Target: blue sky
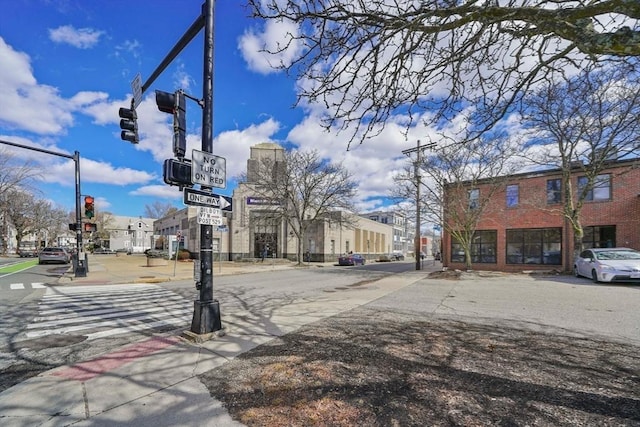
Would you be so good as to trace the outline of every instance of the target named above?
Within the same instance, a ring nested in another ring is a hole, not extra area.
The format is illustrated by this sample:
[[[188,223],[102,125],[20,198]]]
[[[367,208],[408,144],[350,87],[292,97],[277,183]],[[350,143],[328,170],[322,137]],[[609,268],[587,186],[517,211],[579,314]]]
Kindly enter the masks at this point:
[[[139,72],[144,83],[200,13],[202,0],[106,1],[74,0],[17,0],[4,3],[0,21],[0,139],[62,153],[80,152],[82,193],[96,198],[98,208],[120,215],[134,216],[143,215],[145,206],[155,201],[170,202],[182,208],[182,192],[162,181],[162,162],[172,156],[171,116],[157,111],[153,90],[157,89],[170,92],[180,88],[198,98],[202,98],[203,40],[202,31],[150,87],[138,108],[140,144],[134,145],[120,139],[118,108],[130,106],[132,80]],[[407,159],[400,151],[415,146],[415,142],[392,130],[377,139],[347,151],[347,135],[323,132],[318,125],[319,112],[309,106],[293,108],[296,98],[296,81],[268,65],[276,59],[260,52],[262,47],[281,39],[289,28],[255,21],[240,1],[217,1],[215,19],[214,154],[227,158],[227,188],[215,192],[230,195],[234,187],[233,177],[244,172],[250,146],[263,142],[277,142],[289,148],[318,149],[325,158],[343,163],[360,183],[357,204],[362,213],[385,206],[392,173],[403,166]],[[35,161],[41,171],[40,195],[71,211],[74,206],[74,163],[67,159],[2,145],[17,156]],[[201,110],[194,102],[187,102],[188,150],[200,148]]]

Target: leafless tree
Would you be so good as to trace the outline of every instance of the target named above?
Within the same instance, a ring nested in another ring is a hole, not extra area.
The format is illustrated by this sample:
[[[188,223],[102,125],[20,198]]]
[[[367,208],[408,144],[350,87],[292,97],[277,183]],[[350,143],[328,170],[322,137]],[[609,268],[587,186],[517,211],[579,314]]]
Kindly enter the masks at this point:
[[[300,78],[298,103],[320,104],[327,109],[325,126],[352,131],[351,141],[380,133],[390,117],[397,114],[404,115],[407,129],[418,119],[437,125],[461,112],[469,113],[471,139],[490,129],[509,112],[518,109],[525,94],[555,73],[573,73],[589,64],[614,61],[625,62],[637,68],[640,54],[640,3],[636,0],[503,0],[426,0],[420,1],[369,0],[248,0],[253,16],[271,23],[283,23],[288,30],[284,41],[263,46],[272,55],[274,65]]]
[[[443,143],[430,151],[426,151],[419,166],[422,184],[420,204],[426,220],[442,226],[464,253],[466,269],[471,269],[475,255],[472,250],[472,243],[480,218],[497,207],[490,205],[496,192],[504,188],[508,176],[520,168],[523,160],[519,155],[521,151],[520,143],[514,139],[506,137],[488,137],[464,144],[452,142]],[[412,164],[408,166],[394,177],[393,195],[396,199],[413,200],[416,193],[417,181]]]
[[[55,245],[59,237],[69,233],[69,224],[67,220],[67,213],[65,209],[54,206],[51,202],[42,201],[39,205],[37,213],[36,223],[39,229],[38,231],[38,235],[46,238],[47,245]]]
[[[97,231],[94,233],[95,238],[102,240],[109,240],[111,235],[110,231],[115,221],[114,215],[112,213],[105,211],[97,212],[97,213],[93,222],[96,224]]]
[[[7,193],[7,200],[4,212],[9,222],[15,230],[16,234],[16,240],[19,247],[24,237],[30,234],[37,234],[41,228],[38,222],[39,206],[39,201],[30,193],[17,189],[13,189]]]
[[[266,156],[256,163],[250,174],[251,182],[246,183],[252,185],[258,196],[278,201],[278,206],[271,209],[270,220],[278,219],[287,223],[297,241],[297,262],[302,263],[303,240],[309,229],[318,221],[332,220],[336,211],[341,210],[354,211],[353,202],[357,186],[351,175],[342,164],[333,164],[322,159],[317,151],[285,151],[281,161]],[[340,221],[347,221],[344,216],[340,216]]]
[[[581,218],[581,211],[585,201],[593,195],[594,188],[610,186],[610,182],[604,182],[600,175],[612,160],[631,156],[638,157],[640,152],[640,77],[626,68],[618,67],[604,70],[586,71],[561,83],[547,85],[526,99],[528,109],[523,121],[534,131],[530,159],[544,166],[562,169],[562,206],[560,210],[572,228],[576,251],[581,251],[584,233]],[[573,183],[576,174],[583,178],[577,189]]]
[[[0,224],[0,244],[3,255],[7,253],[8,243],[8,231],[10,222],[7,214],[8,204],[11,200],[9,196],[11,192],[19,188],[26,189],[30,188],[31,181],[38,176],[40,172],[31,162],[22,162],[15,158],[11,151],[3,146],[0,146],[0,219],[2,222]]]
[[[156,201],[149,205],[145,205],[145,217],[150,218],[158,219],[178,211],[178,209],[170,203],[164,203],[160,201]]]

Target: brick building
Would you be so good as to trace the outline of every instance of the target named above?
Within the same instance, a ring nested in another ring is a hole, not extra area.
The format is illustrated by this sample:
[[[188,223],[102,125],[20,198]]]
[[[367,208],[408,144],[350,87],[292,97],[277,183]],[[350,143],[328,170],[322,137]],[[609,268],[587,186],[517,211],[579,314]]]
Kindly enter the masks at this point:
[[[478,220],[471,247],[473,268],[480,270],[513,271],[534,270],[554,270],[568,271],[572,269],[574,248],[573,231],[562,213],[563,202],[562,169],[551,170],[513,175],[503,178],[496,190],[495,183],[480,182],[473,186],[469,184],[465,189],[466,194],[457,196],[466,197],[470,206],[480,200],[483,192],[492,193],[486,202]],[[623,246],[640,250],[640,159],[632,159],[612,162],[598,175],[593,190],[589,191],[579,214],[584,231],[583,244],[585,248]],[[443,234],[443,266],[464,269],[464,254],[459,243],[445,230]],[[571,169],[571,184],[577,193],[586,180],[580,164]],[[444,200],[449,200],[460,187],[449,186],[445,189]],[[444,222],[448,224],[452,220],[445,208]]]

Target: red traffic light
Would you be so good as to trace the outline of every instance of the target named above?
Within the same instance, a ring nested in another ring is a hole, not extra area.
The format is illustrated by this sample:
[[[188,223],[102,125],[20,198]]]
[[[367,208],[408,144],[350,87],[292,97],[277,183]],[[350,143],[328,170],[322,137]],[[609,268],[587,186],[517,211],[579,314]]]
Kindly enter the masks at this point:
[[[91,218],[95,216],[94,198],[91,196],[85,196],[84,200],[85,204],[85,215],[87,218]]]

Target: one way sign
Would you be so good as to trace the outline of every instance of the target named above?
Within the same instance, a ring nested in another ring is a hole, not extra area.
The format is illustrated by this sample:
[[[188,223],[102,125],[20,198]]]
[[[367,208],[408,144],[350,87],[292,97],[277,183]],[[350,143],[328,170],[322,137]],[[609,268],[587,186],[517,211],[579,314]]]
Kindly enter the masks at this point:
[[[183,190],[184,200],[184,204],[194,206],[200,206],[217,208],[223,211],[232,211],[232,198],[225,196],[197,190],[186,188]]]

